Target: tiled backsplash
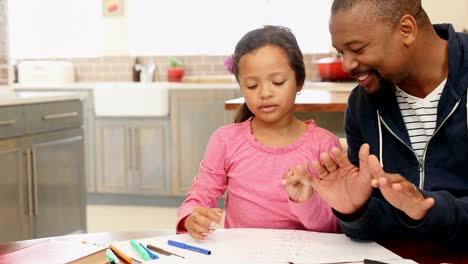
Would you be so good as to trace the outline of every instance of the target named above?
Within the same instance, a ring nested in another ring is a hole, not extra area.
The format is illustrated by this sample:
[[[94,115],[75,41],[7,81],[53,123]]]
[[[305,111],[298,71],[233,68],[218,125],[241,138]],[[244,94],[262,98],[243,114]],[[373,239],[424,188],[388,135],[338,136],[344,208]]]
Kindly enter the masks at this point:
[[[113,57],[89,58],[55,59],[52,60],[64,60],[72,62],[75,66],[76,82],[108,82],[112,81],[119,82],[124,82],[133,81],[133,70],[137,57],[121,56]],[[224,62],[225,56],[176,56],[182,62],[186,77],[187,76],[212,75],[227,75],[230,73],[225,69]],[[167,70],[169,66],[169,56],[154,56],[152,57],[138,57],[139,63],[143,63],[152,62],[156,64],[154,81],[167,81]],[[317,69],[313,62],[316,59],[329,56],[329,54],[308,54],[304,56],[304,60],[306,67],[306,80],[319,80]]]

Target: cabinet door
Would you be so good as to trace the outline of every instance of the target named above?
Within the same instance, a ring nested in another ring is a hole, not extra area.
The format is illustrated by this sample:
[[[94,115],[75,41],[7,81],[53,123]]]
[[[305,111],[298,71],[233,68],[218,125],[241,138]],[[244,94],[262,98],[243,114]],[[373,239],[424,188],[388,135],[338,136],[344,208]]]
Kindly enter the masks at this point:
[[[203,158],[206,146],[211,136],[215,130],[221,126],[232,123],[235,115],[232,111],[226,111],[224,108],[225,101],[239,96],[239,89],[191,89],[177,90],[175,89],[170,91],[172,146],[172,171],[173,193],[177,195],[185,195],[192,182],[193,178],[197,175],[200,163]]]
[[[28,149],[31,153],[32,161],[33,195],[33,206],[34,210],[33,225],[33,229],[34,237],[39,237],[63,235],[75,232],[84,232],[86,229],[86,200],[85,193],[83,135],[82,129],[78,128],[46,133],[32,136],[28,140]]]
[[[115,118],[111,119],[99,119],[96,124],[97,132],[96,142],[97,156],[96,169],[97,167],[97,192],[103,192],[153,195],[166,194],[170,192],[170,178],[169,121],[166,119]]]
[[[94,121],[95,123],[94,106],[93,89],[89,88],[74,88],[70,87],[58,88],[58,87],[48,90],[46,89],[24,88],[16,89],[16,96],[19,98],[27,98],[44,96],[47,97],[57,96],[80,95],[83,99],[83,125],[85,148],[85,170],[87,189],[88,192],[96,192],[95,164],[95,132]]]
[[[131,160],[134,161],[132,165],[133,169],[132,181],[133,183],[132,192],[140,194],[146,194],[150,195],[159,194],[166,194],[170,193],[170,163],[169,120],[141,120],[143,121],[126,122],[132,126],[131,131],[132,152],[133,156]]]
[[[97,192],[124,193],[128,193],[129,191],[130,178],[128,177],[132,174],[131,161],[130,162],[131,155],[130,150],[129,131],[128,127],[121,120],[103,120],[99,119],[96,123],[96,162]]]
[[[29,223],[29,209],[28,204],[30,197],[28,191],[28,178],[25,172],[25,168],[24,149],[21,139],[6,139],[0,141],[0,167],[2,172],[0,175],[0,206],[2,213],[0,220],[0,243],[22,240],[31,238],[27,230]]]

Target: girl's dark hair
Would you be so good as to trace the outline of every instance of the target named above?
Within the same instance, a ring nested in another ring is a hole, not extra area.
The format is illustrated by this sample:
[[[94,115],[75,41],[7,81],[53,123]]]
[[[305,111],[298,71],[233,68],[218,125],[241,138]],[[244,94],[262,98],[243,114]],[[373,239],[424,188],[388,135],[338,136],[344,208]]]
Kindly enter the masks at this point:
[[[291,30],[285,27],[277,26],[268,25],[251,31],[245,34],[237,44],[233,56],[232,71],[238,81],[239,81],[238,76],[239,70],[238,65],[241,58],[246,54],[268,45],[276,46],[284,50],[288,57],[290,66],[295,73],[296,83],[298,87],[302,87],[305,80],[305,68],[303,60],[303,56],[295,37]],[[242,122],[253,116],[253,114],[244,102],[239,109],[234,121],[238,123]]]

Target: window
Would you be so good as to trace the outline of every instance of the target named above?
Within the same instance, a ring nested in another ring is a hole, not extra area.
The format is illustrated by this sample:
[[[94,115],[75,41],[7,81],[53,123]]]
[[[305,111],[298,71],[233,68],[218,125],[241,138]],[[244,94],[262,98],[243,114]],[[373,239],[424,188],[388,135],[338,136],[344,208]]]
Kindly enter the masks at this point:
[[[10,50],[12,58],[83,57],[92,57],[101,55],[101,22],[101,1],[91,0],[42,0],[38,1],[24,0],[11,0],[8,2]]]
[[[232,53],[237,42],[246,32],[267,24],[280,25],[291,28],[296,37],[303,52],[308,53],[331,52],[331,42],[328,30],[328,24],[331,2],[330,0],[189,0],[130,0],[128,4],[129,51],[131,55],[139,56],[144,55],[223,55]]]

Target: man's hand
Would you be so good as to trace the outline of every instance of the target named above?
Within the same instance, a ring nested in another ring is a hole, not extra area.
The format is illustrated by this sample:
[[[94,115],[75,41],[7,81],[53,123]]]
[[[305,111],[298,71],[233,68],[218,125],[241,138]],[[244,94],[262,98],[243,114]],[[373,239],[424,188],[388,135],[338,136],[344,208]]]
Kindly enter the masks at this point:
[[[314,194],[314,190],[311,184],[311,179],[312,177],[309,172],[308,162],[306,161],[304,164],[295,166],[296,167],[291,168],[283,175],[283,179],[282,183],[291,200],[298,202],[302,202],[307,200]]]
[[[184,222],[184,227],[192,237],[201,240],[206,239],[208,235],[212,233],[216,224],[221,224],[223,210],[219,208],[211,208],[197,207],[192,214],[187,217]]]
[[[425,198],[415,185],[399,174],[392,174],[386,173],[380,165],[376,156],[372,155],[368,158],[369,169],[373,179],[371,182],[372,186],[379,189],[384,197],[391,205],[407,214],[411,218],[415,220],[419,220],[426,216],[429,209],[433,206],[435,202],[433,198]]]
[[[368,167],[369,147],[368,143],[361,146],[359,153],[360,169],[352,164],[341,150],[335,147],[331,150],[334,159],[327,153],[322,153],[320,159],[320,163],[316,161],[312,163],[312,166],[317,173],[317,177],[311,177],[311,183],[316,192],[319,193],[322,198],[327,201],[329,205],[337,211],[343,214],[352,214],[360,211],[365,205],[371,195],[372,187],[370,183],[371,177]]]

